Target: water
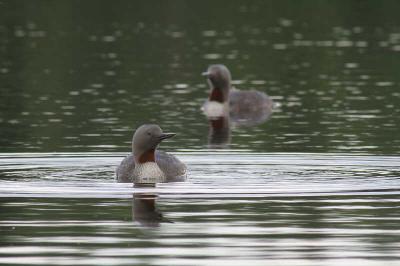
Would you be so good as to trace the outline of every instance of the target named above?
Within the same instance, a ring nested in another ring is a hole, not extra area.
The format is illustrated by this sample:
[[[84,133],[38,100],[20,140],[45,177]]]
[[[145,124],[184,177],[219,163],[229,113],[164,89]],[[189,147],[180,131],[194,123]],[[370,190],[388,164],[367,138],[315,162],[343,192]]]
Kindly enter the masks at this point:
[[[398,1],[210,1],[75,1],[18,1],[0,1],[0,265],[348,265],[400,265],[400,259],[400,169],[400,104],[399,79],[400,25]],[[131,184],[115,183],[114,169],[129,151],[133,129],[146,122],[158,123],[165,130],[179,135],[161,144],[161,148],[175,154],[188,165],[188,182],[161,184],[154,188],[133,188]],[[232,72],[234,86],[240,89],[255,89],[268,93],[278,106],[266,122],[253,125],[232,124],[217,135],[200,109],[208,93],[206,82],[200,73],[213,63],[225,63]]]
[[[45,265],[208,265],[212,264],[225,265],[263,265],[267,262],[282,265],[338,265],[344,263],[360,265],[394,265],[399,261],[400,228],[399,223],[400,207],[399,159],[392,156],[364,156],[333,154],[275,154],[220,152],[186,152],[178,155],[190,168],[189,182],[159,185],[155,188],[133,188],[131,184],[116,183],[112,175],[121,158],[118,154],[17,154],[1,155],[0,174],[3,181],[0,189],[1,199],[0,228],[1,232],[0,264]]]
[[[52,152],[125,151],[129,145],[133,129],[145,122],[157,122],[168,130],[179,133],[179,137],[163,145],[170,149],[201,149],[207,147],[208,122],[199,110],[208,92],[205,79],[200,75],[211,63],[225,63],[231,70],[236,88],[257,89],[268,93],[280,105],[270,122],[251,128],[235,128],[231,148],[266,152],[349,152],[383,154],[399,154],[400,141],[397,135],[400,122],[398,59],[400,47],[398,8],[400,3],[393,1],[360,3],[344,1],[309,3],[305,1],[288,2],[244,1],[232,1],[228,4],[203,1],[196,3],[177,1],[144,5],[139,2],[116,1],[111,4],[106,1],[58,1],[54,3],[40,3],[5,1],[0,18],[0,128],[0,146],[3,152]]]

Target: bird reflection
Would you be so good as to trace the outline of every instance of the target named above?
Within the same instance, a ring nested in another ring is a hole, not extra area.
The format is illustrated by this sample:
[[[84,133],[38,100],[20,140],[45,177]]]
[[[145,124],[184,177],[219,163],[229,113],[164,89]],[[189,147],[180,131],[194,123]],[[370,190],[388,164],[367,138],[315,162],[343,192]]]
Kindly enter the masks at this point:
[[[156,203],[157,203],[158,195],[153,193],[137,193],[133,195],[132,210],[132,220],[137,222],[144,226],[149,227],[156,227],[160,226],[160,223],[165,222],[171,222],[164,218],[162,214],[157,208]]]
[[[249,127],[256,126],[265,122],[269,119],[272,113],[272,109],[264,109],[262,110],[257,110],[253,112],[234,112],[236,110],[226,111],[224,115],[216,117],[212,116],[206,115],[209,122],[208,148],[215,149],[224,149],[229,148],[231,141],[231,129],[234,128],[245,127]]]
[[[208,147],[214,149],[218,149],[228,148],[231,141],[231,137],[230,120],[229,115],[225,116],[215,117],[209,117],[209,128],[208,143]]]

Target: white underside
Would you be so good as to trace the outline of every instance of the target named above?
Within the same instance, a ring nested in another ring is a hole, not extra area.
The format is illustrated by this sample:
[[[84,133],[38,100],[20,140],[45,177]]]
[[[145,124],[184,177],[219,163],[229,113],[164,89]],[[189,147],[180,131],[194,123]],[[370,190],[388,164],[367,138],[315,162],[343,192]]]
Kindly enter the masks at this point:
[[[143,183],[149,184],[160,183],[165,182],[166,178],[165,175],[159,167],[155,162],[147,162],[145,163],[139,164],[137,163],[134,170],[133,175],[134,184],[135,183]]]
[[[206,101],[202,107],[202,110],[207,117],[219,117],[224,116],[226,115],[228,111],[228,107],[227,104],[225,104],[215,101]]]

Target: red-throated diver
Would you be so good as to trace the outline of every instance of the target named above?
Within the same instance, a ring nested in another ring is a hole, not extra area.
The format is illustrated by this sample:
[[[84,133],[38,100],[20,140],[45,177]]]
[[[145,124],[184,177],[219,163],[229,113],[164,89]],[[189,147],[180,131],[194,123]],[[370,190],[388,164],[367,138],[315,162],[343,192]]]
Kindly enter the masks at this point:
[[[231,76],[230,72],[226,66],[219,64],[216,65],[211,65],[203,75],[206,76],[211,90],[208,99],[204,104],[202,108],[207,117],[212,118],[216,118],[225,116],[229,114],[230,120],[238,125],[255,125],[263,122],[271,115],[274,104],[271,98],[264,93],[256,90],[242,91],[231,87]]]
[[[123,160],[117,169],[116,173],[118,182],[133,182],[136,184],[153,184],[163,182],[169,182],[184,181],[186,178],[186,166],[178,159],[175,156],[162,151],[156,150],[161,141],[174,136],[174,133],[164,133],[158,125],[152,124],[147,124],[139,127],[135,132],[132,141],[132,153]]]

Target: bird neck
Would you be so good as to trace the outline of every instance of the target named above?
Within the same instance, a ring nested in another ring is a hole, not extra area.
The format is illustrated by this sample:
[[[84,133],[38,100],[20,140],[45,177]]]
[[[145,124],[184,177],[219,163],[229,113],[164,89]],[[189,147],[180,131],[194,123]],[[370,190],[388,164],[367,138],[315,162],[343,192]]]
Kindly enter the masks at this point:
[[[141,164],[148,162],[155,162],[155,149],[149,149],[141,154],[137,157],[137,161],[140,165]]]
[[[221,103],[225,103],[223,102],[227,101],[229,90],[229,89],[212,88],[209,97],[209,101],[215,101]]]
[[[155,147],[154,149],[150,149],[142,153],[134,154],[135,160],[135,168],[133,174],[133,180],[135,184],[153,184],[163,182],[165,181],[165,176],[163,172],[155,161]]]

